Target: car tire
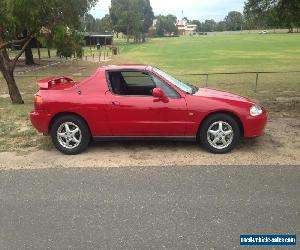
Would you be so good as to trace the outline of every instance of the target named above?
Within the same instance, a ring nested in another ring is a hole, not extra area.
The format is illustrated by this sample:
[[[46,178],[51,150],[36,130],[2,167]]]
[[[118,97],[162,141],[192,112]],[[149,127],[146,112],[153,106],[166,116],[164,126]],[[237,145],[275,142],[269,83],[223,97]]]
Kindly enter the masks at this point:
[[[80,153],[84,151],[88,146],[90,142],[91,137],[89,129],[86,123],[80,118],[76,116],[72,115],[66,115],[57,118],[53,123],[50,133],[52,141],[55,147],[61,152],[67,155],[75,155]]]
[[[237,121],[231,116],[227,114],[223,113],[219,113],[210,116],[205,120],[201,126],[198,138],[203,147],[210,152],[218,154],[222,154],[230,152],[236,145],[239,141],[241,136],[241,132]]]

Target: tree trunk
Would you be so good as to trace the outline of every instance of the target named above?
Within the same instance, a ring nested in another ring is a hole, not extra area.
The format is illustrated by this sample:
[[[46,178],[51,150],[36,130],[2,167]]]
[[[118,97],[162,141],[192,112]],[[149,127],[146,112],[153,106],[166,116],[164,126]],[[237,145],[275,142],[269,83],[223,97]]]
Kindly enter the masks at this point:
[[[9,59],[8,54],[6,49],[2,49],[1,51],[0,49],[0,71],[1,71],[4,78],[6,80],[9,92],[9,93],[12,103],[17,104],[24,104],[24,102],[22,98],[19,90],[16,84],[14,77],[14,72],[13,74],[14,69],[11,65],[11,61]]]
[[[30,42],[27,47],[26,45],[25,54],[25,64],[28,65],[32,65],[36,64],[34,62],[31,46]]]
[[[145,43],[146,39],[146,37],[145,33],[142,33],[142,43]]]
[[[38,39],[37,41],[37,48],[39,60],[41,60],[40,46]]]
[[[15,81],[13,71],[10,71],[6,72],[2,72],[5,79],[7,83],[8,87],[9,93],[12,103],[17,104],[24,104],[24,102]]]
[[[25,49],[25,64],[28,65],[34,65],[34,63],[32,51],[31,46],[31,42],[29,42]],[[24,30],[23,35],[25,37],[29,36],[28,35],[28,31],[26,30]]]
[[[129,34],[129,24],[127,24],[126,32],[127,34],[126,33],[127,37],[127,44],[129,44],[129,37],[130,39]]]

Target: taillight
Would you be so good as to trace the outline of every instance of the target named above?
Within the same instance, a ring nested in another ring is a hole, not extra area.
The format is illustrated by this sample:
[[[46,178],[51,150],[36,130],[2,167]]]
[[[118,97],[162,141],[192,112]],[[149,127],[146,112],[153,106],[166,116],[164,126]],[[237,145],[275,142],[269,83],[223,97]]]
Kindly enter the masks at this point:
[[[41,96],[37,95],[35,95],[34,98],[34,104],[36,109],[38,109],[44,102],[43,98]]]

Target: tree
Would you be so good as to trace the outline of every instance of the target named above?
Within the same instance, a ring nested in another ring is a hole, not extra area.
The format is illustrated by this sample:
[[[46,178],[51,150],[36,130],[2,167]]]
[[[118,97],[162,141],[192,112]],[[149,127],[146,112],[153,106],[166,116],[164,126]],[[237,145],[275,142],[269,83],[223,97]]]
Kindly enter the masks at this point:
[[[216,27],[216,31],[221,32],[227,30],[227,25],[225,21],[219,21],[221,22],[217,22]]]
[[[30,41],[42,28],[50,30],[59,25],[63,25],[70,28],[75,29],[80,27],[80,18],[95,4],[97,0],[51,0],[47,1],[43,0],[13,0],[0,0],[0,69],[7,84],[10,96],[13,103],[20,104],[24,103],[14,78],[14,70],[18,60],[25,50]],[[10,59],[8,53],[8,48],[16,44],[21,44],[21,49],[13,59]],[[24,37],[20,38],[19,34],[23,33]]]
[[[227,30],[235,31],[237,30],[241,30],[242,28],[243,16],[240,12],[236,11],[230,11],[226,17],[225,16],[224,22],[225,20]]]
[[[118,32],[122,32],[127,35],[127,43],[129,43],[129,37],[133,35],[136,37],[140,34],[145,33],[151,25],[153,20],[153,12],[149,0],[111,0],[110,15],[114,31]]]
[[[210,32],[215,31],[216,25],[216,24],[215,20],[211,19],[209,20],[205,20],[205,21],[202,26],[203,31],[202,29],[202,31],[206,32]]]
[[[196,32],[201,32],[201,22],[198,20],[193,20],[189,23],[196,25],[197,25]]]
[[[178,30],[176,26],[177,17],[173,15],[170,14],[166,16],[162,15],[160,15],[156,17],[157,21],[156,26],[156,32],[158,36],[165,36],[166,34],[170,34],[169,35],[173,33],[176,34],[178,33]]]
[[[290,32],[293,32],[293,29],[300,26],[300,1],[298,0],[279,0],[276,7],[279,21],[282,25],[288,28]]]
[[[248,0],[245,4],[244,10],[244,14],[247,22],[250,26],[258,28],[263,28],[267,27],[271,28],[280,27],[288,28],[290,32],[293,32],[293,29],[300,26],[300,0]]]
[[[249,0],[245,2],[244,11],[244,15],[246,23],[250,28],[262,29],[263,28],[272,27],[276,22],[277,10],[276,13],[274,12],[277,0]]]
[[[107,14],[102,18],[97,18],[95,19],[92,15],[88,14],[84,16],[83,22],[84,30],[87,32],[103,32],[112,31],[112,26],[111,19],[109,14]]]
[[[137,1],[133,0],[112,0],[111,3],[110,14],[113,26],[115,31],[118,32],[122,32],[127,35],[127,43],[129,43],[129,39],[130,35],[133,35],[134,30],[136,26],[140,23],[140,18],[141,20],[139,9],[137,5]]]
[[[74,55],[79,52],[79,57],[83,56],[81,51],[83,44],[83,35],[79,32],[75,30],[72,30],[62,25],[56,27],[53,33],[53,42],[54,46],[57,50],[57,55],[60,57],[71,58],[73,54]]]
[[[113,30],[111,22],[110,16],[111,15],[107,14],[102,18],[100,19],[96,19],[97,25],[97,31],[100,32],[106,32],[111,31]]]
[[[90,14],[86,14],[84,17],[84,27],[85,31],[90,32],[95,32],[96,30],[97,25],[96,22],[95,18]]]
[[[55,47],[54,42],[54,31],[52,30],[45,30],[43,28],[38,36],[38,41],[40,41],[42,45],[46,47],[47,48],[48,56],[50,59],[51,57],[51,49]]]
[[[150,0],[145,0],[143,7],[143,17],[144,15],[143,24],[143,43],[145,40],[145,33],[148,33],[149,28],[152,26],[154,17],[154,13],[150,3]]]
[[[106,32],[111,31],[113,30],[111,21],[110,16],[111,15],[107,14],[101,19],[96,19],[97,31],[100,32]]]

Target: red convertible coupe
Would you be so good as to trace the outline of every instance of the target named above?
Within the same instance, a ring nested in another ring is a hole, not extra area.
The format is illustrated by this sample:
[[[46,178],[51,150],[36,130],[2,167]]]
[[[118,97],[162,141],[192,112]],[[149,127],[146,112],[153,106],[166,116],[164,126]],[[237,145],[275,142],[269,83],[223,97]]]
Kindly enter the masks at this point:
[[[92,139],[100,141],[114,140],[147,139],[187,140],[198,141],[208,150],[214,153],[226,153],[233,149],[241,137],[250,138],[262,135],[267,121],[267,113],[265,109],[256,103],[242,96],[222,91],[206,88],[200,88],[184,83],[155,67],[140,65],[111,65],[101,67],[90,77],[80,82],[76,82],[67,77],[53,77],[37,81],[40,89],[35,96],[35,109],[30,114],[32,124],[41,133],[50,134],[54,145],[57,149],[66,154],[77,154],[86,149]]]

